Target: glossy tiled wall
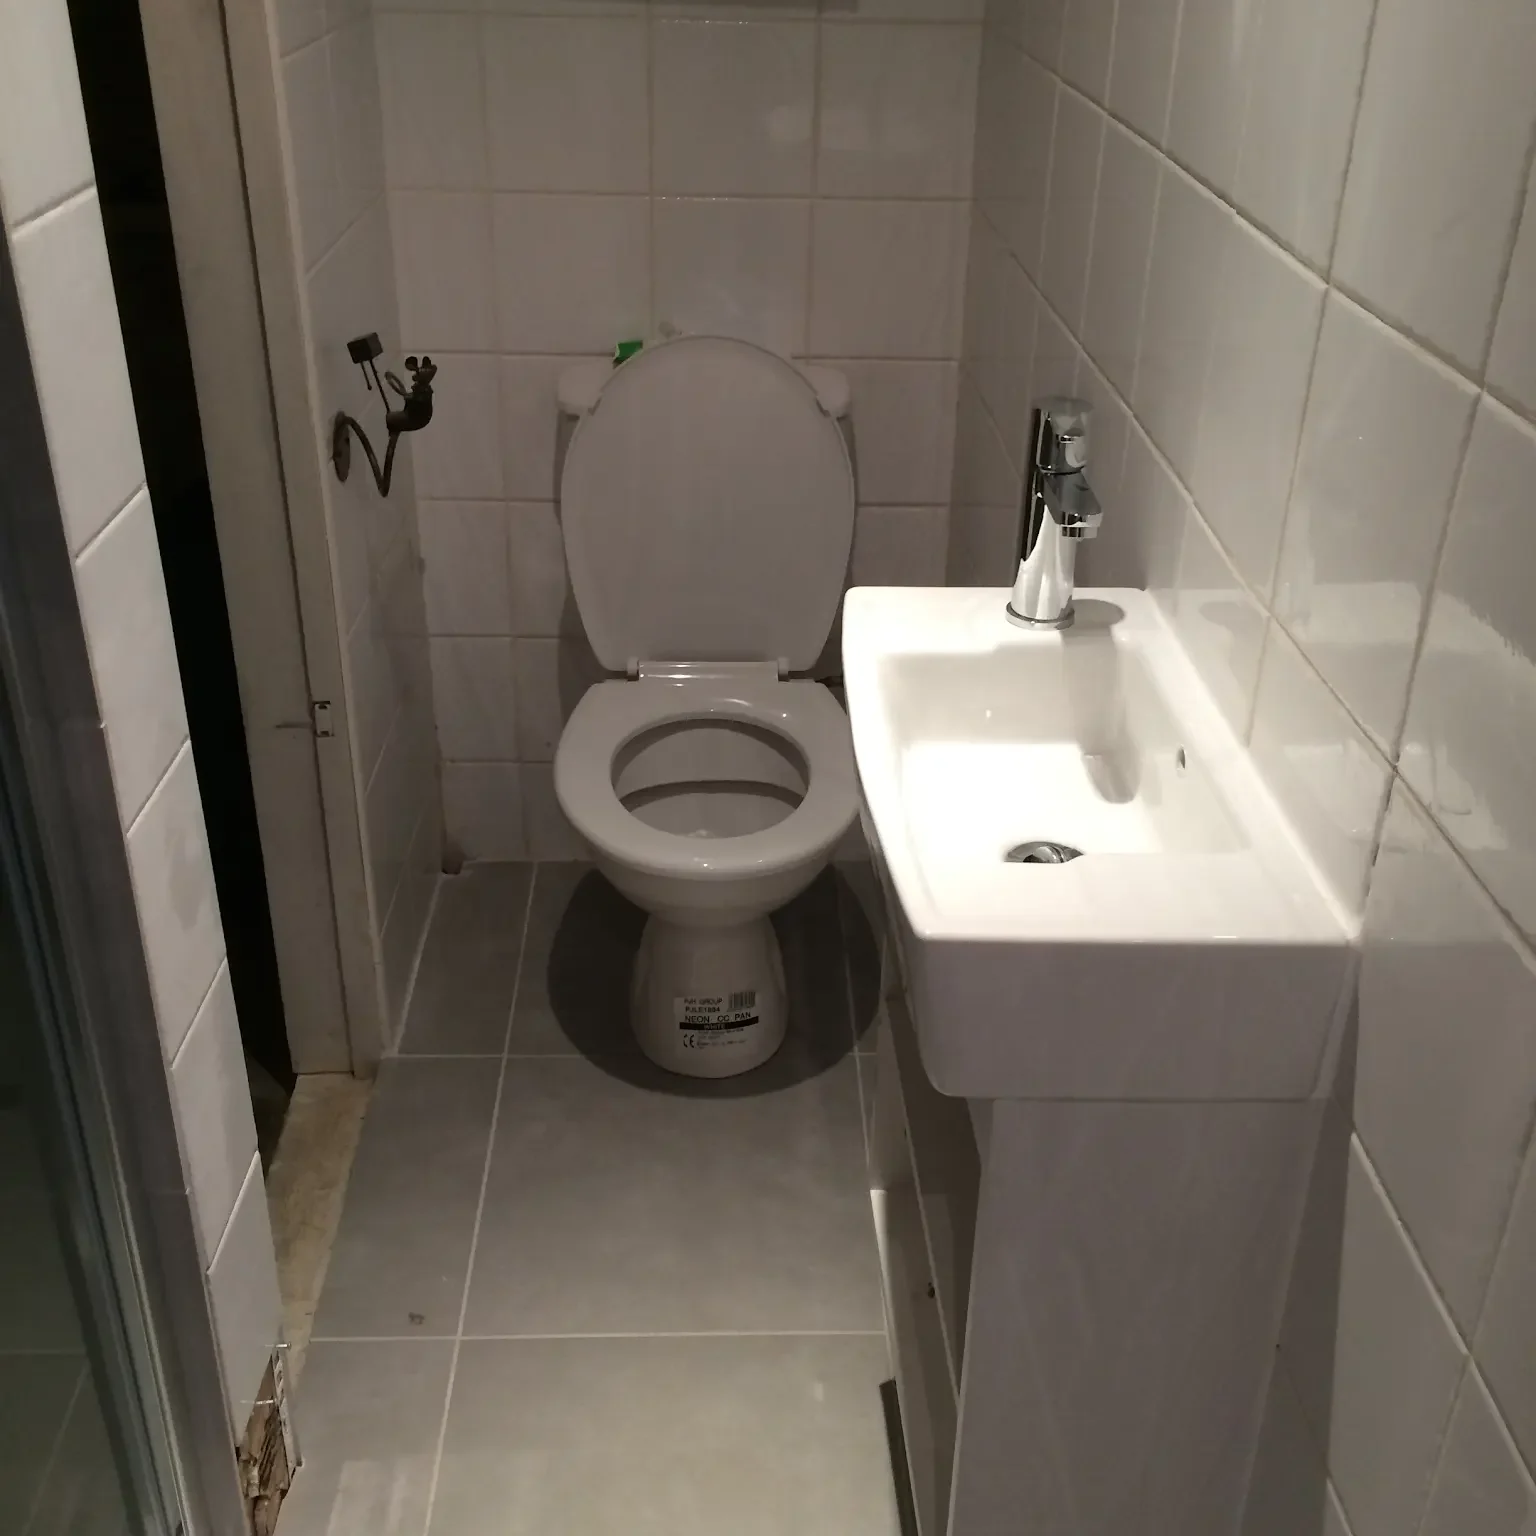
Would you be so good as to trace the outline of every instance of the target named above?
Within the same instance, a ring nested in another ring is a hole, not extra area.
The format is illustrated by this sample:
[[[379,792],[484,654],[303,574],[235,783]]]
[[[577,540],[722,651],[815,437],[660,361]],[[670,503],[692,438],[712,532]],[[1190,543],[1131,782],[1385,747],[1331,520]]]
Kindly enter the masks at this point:
[[[1536,1157],[1530,1145],[1536,1114],[1536,799],[1530,767],[1536,745],[1536,296],[1536,8],[1513,0],[987,0],[949,558],[951,581],[1003,585],[1012,577],[1020,473],[1032,397],[1076,391],[1097,404],[1092,479],[1108,510],[1083,578],[1152,588],[1341,898],[1364,921],[1357,1050],[1336,1095],[1316,1170],[1250,1504],[1249,1536],[1352,1531],[1358,1536],[1503,1536],[1536,1520]]]
[[[397,1028],[441,863],[441,809],[411,450],[406,439],[389,498],[380,499],[362,461],[344,485],[323,469],[345,661],[355,776],[365,842],[371,923],[391,1028]],[[400,340],[395,274],[385,196],[373,19],[364,0],[323,5],[317,0],[276,0],[273,8],[289,154],[289,174],[315,392],[317,451],[327,451],[325,426],[339,409],[363,421],[376,443],[382,436],[379,396],[368,392],[345,347],[350,338],[376,330],[385,346],[388,365],[399,370]]]
[[[20,295],[35,383],[42,411],[113,778],[163,1052],[221,1357],[233,1436],[243,1431],[280,1325],[278,1289],[261,1167],[155,531],[147,490],[64,0],[33,0],[0,13],[0,207]]]
[[[835,361],[851,375],[862,488],[852,574],[863,582],[942,581],[980,25],[980,0],[747,0],[733,4],[631,0],[487,0],[486,4],[387,0],[375,14],[390,208],[404,342],[441,362],[439,417],[416,454],[427,599],[449,838],[475,858],[555,857],[575,850],[553,798],[551,760],[565,717],[594,673],[567,592],[555,505],[556,375],[573,358],[610,355],[616,341],[672,327],[746,336],[795,357]]]

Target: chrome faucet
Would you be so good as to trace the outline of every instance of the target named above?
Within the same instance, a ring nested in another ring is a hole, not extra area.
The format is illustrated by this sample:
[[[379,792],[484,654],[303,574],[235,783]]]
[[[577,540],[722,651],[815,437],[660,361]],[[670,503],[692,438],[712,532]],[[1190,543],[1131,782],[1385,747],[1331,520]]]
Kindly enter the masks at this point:
[[[1072,601],[1078,541],[1095,537],[1102,521],[1102,509],[1084,474],[1089,456],[1089,422],[1092,407],[1084,400],[1058,397],[1040,400],[1034,410],[1029,471],[1025,487],[1018,571],[1007,608],[1008,620],[1023,627],[1067,628],[1074,618]]]

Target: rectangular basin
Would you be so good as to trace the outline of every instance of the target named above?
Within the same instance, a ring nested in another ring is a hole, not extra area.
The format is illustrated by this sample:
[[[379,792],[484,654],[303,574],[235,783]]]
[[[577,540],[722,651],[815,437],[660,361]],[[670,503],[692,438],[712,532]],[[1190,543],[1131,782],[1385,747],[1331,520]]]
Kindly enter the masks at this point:
[[[1006,589],[860,588],[848,593],[844,619],[844,669],[868,832],[890,898],[925,1071],[944,1093],[987,1098],[1301,1099],[1315,1092],[1352,964],[1352,927],[1290,829],[1151,598],[1136,590],[1082,591],[1069,630],[1024,630],[1005,620]],[[1080,852],[1066,863],[1011,862],[1010,851],[1044,841]]]

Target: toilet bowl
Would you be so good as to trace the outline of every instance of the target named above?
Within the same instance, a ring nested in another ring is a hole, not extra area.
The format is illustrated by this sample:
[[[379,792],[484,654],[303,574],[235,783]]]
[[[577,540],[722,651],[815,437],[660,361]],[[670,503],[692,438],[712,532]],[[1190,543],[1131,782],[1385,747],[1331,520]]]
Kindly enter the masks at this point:
[[[853,478],[843,434],[811,384],[791,364],[746,342],[690,336],[649,348],[612,373],[571,437],[561,478],[562,526],[573,593],[593,650],[614,679],[591,686],[572,712],[557,749],[553,774],[560,806],[610,882],[649,914],[631,983],[631,1023],[641,1050],[661,1067],[696,1077],[723,1077],[752,1069],[779,1049],[787,1023],[783,967],[769,915],[814,881],[857,814],[856,777],[846,714],[824,685],[799,678],[818,658],[836,613],[848,562],[854,514]]]

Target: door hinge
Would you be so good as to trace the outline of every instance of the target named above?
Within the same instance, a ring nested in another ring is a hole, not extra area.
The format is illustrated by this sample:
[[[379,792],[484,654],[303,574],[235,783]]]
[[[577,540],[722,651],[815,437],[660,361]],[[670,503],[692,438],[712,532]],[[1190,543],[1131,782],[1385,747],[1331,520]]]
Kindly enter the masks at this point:
[[[316,738],[330,738],[334,736],[332,713],[332,705],[330,700],[312,700],[311,711],[313,734]]]

